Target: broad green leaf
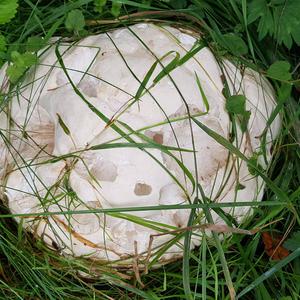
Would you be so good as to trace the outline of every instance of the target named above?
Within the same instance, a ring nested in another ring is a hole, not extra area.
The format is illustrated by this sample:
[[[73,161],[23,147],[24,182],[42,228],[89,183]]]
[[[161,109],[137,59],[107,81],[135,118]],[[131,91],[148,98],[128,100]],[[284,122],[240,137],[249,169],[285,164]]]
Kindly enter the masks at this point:
[[[11,54],[11,58],[12,62],[16,63],[20,63],[18,62],[22,63],[22,61],[21,54],[17,51],[12,51]]]
[[[17,11],[18,5],[18,1],[16,0],[0,0],[0,25],[9,22],[15,15]]]
[[[45,46],[45,41],[42,37],[32,36],[34,37],[29,37],[26,44],[26,50],[30,52],[36,52],[41,49]]]
[[[23,75],[27,68],[28,68],[37,63],[37,55],[29,52],[26,52],[22,54],[16,51],[12,51],[11,56],[12,64],[8,66],[6,73],[8,75],[11,82],[14,83]]]
[[[293,85],[290,83],[288,83],[282,82],[280,86],[281,87],[277,89],[278,97],[279,102],[286,101],[291,95]]]
[[[18,79],[23,75],[24,71],[23,69],[18,67],[15,65],[11,65],[7,68],[6,73],[8,76],[11,82],[13,83],[17,82]]]
[[[226,108],[229,113],[238,114],[244,114],[245,112],[245,107],[246,99],[244,95],[231,95],[233,96],[229,96],[226,101]]]
[[[107,0],[94,0],[94,11],[99,12],[97,13],[101,13],[103,12],[103,8],[104,8],[107,2]]]
[[[243,95],[232,95],[227,97],[226,102],[226,110],[231,114],[236,117],[239,122],[240,127],[242,132],[246,132],[247,130],[248,123],[251,114],[250,111],[246,111],[246,97]]]
[[[72,31],[76,33],[84,29],[85,23],[85,19],[81,10],[75,9],[68,13],[67,17],[65,21],[65,25],[68,31]]]
[[[227,33],[222,36],[225,44],[224,46],[233,54],[237,56],[247,54],[248,50],[248,48],[246,44],[241,37],[233,33]]]
[[[242,132],[246,132],[247,130],[248,123],[250,118],[251,112],[249,111],[245,111],[244,114],[241,115],[240,120],[240,124],[241,130]]]
[[[15,62],[18,63],[21,67],[21,65],[25,67],[26,68],[30,67],[36,63],[37,61],[37,56],[35,54],[28,52],[26,52],[18,56],[18,61]]]
[[[291,79],[292,77],[290,71],[290,64],[286,61],[277,61],[271,65],[267,71],[267,75],[272,78],[278,80],[283,81],[287,81]]]

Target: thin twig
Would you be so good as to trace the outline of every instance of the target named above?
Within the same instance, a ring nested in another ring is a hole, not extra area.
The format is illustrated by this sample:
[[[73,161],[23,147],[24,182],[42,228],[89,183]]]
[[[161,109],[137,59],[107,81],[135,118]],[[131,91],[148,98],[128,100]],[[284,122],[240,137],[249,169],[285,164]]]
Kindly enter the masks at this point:
[[[131,14],[122,16],[116,19],[112,20],[87,20],[86,23],[87,26],[107,25],[112,24],[117,24],[121,22],[122,21],[134,19],[136,22],[137,20],[145,22],[145,16],[155,16],[170,17],[174,17],[183,18],[188,20],[191,21],[196,24],[200,27],[203,27],[203,23],[200,20],[193,16],[185,13],[172,11],[144,11],[142,12],[133,13]],[[155,20],[160,22],[163,20],[159,19],[148,19],[151,21]]]
[[[141,280],[139,269],[139,258],[137,245],[137,241],[134,241],[134,252],[135,254],[133,258],[133,263],[132,265],[135,276],[137,281],[141,286],[143,289],[144,285]]]

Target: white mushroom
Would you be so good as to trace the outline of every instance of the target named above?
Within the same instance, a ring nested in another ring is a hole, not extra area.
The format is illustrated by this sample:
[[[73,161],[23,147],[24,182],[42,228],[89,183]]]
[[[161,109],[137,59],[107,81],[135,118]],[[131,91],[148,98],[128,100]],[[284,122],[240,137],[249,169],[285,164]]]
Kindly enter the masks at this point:
[[[163,66],[167,66],[176,56],[183,57],[197,42],[197,38],[178,29],[150,24],[139,24],[86,38],[74,44],[62,43],[57,47],[65,66],[58,62],[54,45],[40,55],[39,65],[29,71],[18,90],[13,90],[13,98],[7,109],[0,114],[1,138],[0,143],[1,185],[7,197],[10,210],[15,214],[61,212],[40,218],[30,217],[22,224],[51,247],[59,250],[62,255],[84,256],[99,260],[112,261],[123,259],[130,263],[130,258],[139,254],[140,262],[175,236],[166,234],[154,237],[153,244],[150,238],[158,233],[185,227],[188,221],[190,210],[176,208],[164,210],[162,206],[188,204],[196,195],[194,182],[199,182],[208,198],[215,202],[231,202],[258,201],[262,199],[264,184],[263,180],[250,174],[246,163],[229,152],[226,148],[200,128],[188,115],[189,113],[200,122],[229,141],[231,125],[222,90],[226,78],[231,94],[241,94],[246,96],[246,110],[251,112],[247,133],[243,134],[239,127],[233,143],[248,158],[256,154],[261,165],[266,169],[271,157],[271,146],[279,131],[280,119],[276,118],[266,131],[266,160],[262,156],[261,139],[269,117],[276,106],[273,89],[267,81],[256,72],[246,68],[243,72],[231,62],[224,60],[219,65],[209,48],[203,48],[183,64],[175,68],[166,76],[162,76]],[[159,263],[182,256],[181,240],[171,247],[160,257]],[[239,207],[224,209],[240,222],[251,212],[250,207]],[[96,209],[136,208],[140,210],[126,213],[98,213]],[[194,235],[192,247],[201,242],[199,236]],[[214,221],[221,224],[225,222],[214,212]],[[5,80],[3,68],[0,83]],[[204,94],[209,104],[209,110],[205,103]],[[201,85],[202,93],[197,82],[197,77]],[[148,72],[154,66],[153,74]],[[147,73],[152,76],[145,80]],[[155,80],[159,74],[161,80]]]

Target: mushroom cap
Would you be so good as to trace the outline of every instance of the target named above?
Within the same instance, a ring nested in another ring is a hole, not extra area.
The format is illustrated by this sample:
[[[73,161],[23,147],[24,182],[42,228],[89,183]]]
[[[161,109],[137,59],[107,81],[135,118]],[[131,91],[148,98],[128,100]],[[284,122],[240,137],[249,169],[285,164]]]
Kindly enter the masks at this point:
[[[184,63],[170,70],[169,75],[163,74],[177,58],[181,58],[198,44],[199,37],[175,28],[143,23],[84,38],[75,44],[57,40],[51,46],[39,53],[39,64],[28,71],[18,90],[13,90],[13,98],[8,108],[0,113],[0,126],[4,133],[0,145],[0,179],[12,213],[52,213],[41,218],[29,217],[24,219],[23,225],[52,248],[59,249],[60,254],[114,262],[116,266],[132,264],[132,258],[138,256],[141,264],[146,264],[149,254],[153,255],[175,236],[166,232],[186,227],[190,213],[190,209],[180,209],[180,205],[189,203],[198,195],[195,186],[195,182],[201,185],[206,196],[215,202],[231,202],[258,201],[262,199],[264,184],[263,179],[250,174],[246,162],[237,158],[216,140],[205,132],[193,121],[192,117],[229,141],[231,133],[231,122],[225,107],[226,100],[223,93],[225,77],[231,94],[243,94],[246,98],[246,109],[251,113],[246,134],[237,125],[237,133],[232,143],[248,158],[256,154],[261,165],[266,169],[271,158],[271,146],[280,129],[280,117],[276,118],[265,132],[267,120],[276,106],[274,92],[270,84],[258,73],[248,68],[242,70],[227,60],[217,61],[210,49],[204,47]],[[159,259],[159,264],[182,256],[182,239],[170,246]],[[247,205],[223,209],[240,222],[252,212]],[[191,249],[201,242],[201,235],[192,235]],[[224,224],[220,215],[212,212],[214,223]],[[0,87],[5,78],[5,66],[0,72]],[[266,131],[266,148],[261,147],[261,137]],[[198,210],[200,222],[206,223],[205,216]],[[116,208],[132,209],[126,212],[115,212]],[[61,65],[55,51],[56,47],[63,61]],[[109,213],[100,213],[98,209],[111,209]],[[174,205],[174,208],[164,209],[163,205]],[[203,93],[209,104],[208,110]]]

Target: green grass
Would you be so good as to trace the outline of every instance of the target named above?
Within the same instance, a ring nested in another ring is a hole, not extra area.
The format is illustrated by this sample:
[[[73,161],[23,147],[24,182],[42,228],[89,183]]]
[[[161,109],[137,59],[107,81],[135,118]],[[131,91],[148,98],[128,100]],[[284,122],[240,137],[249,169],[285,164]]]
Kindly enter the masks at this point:
[[[174,233],[174,239],[164,245],[163,249],[156,249],[150,265],[154,265],[159,258],[173,243],[177,243],[182,236],[186,239],[180,244],[184,250],[184,258],[157,269],[152,269],[146,274],[141,273],[141,285],[136,275],[112,269],[106,263],[90,263],[83,258],[75,260],[61,256],[55,251],[49,250],[44,244],[22,229],[22,225],[13,221],[11,213],[5,208],[5,198],[1,206],[0,225],[0,299],[230,299],[236,293],[236,299],[300,299],[300,248],[290,252],[289,256],[275,263],[265,254],[260,232],[264,230],[289,236],[300,229],[299,207],[300,193],[300,153],[299,146],[300,140],[299,67],[300,55],[299,48],[295,42],[288,48],[281,44],[278,36],[268,34],[260,41],[258,37],[259,28],[258,21],[248,24],[248,19],[252,9],[245,0],[169,1],[119,1],[122,5],[120,19],[116,20],[111,13],[111,1],[107,1],[101,13],[95,11],[92,0],[54,1],[39,1],[23,0],[20,4],[16,17],[8,23],[0,26],[0,32],[6,37],[8,50],[0,54],[0,61],[10,60],[12,51],[26,52],[27,39],[32,36],[42,36],[48,38],[59,35],[72,38],[74,42],[82,36],[105,31],[120,26],[125,26],[144,20],[169,24],[181,24],[202,32],[204,43],[210,47],[217,57],[237,57],[235,62],[254,67],[264,75],[273,62],[280,60],[290,62],[292,78],[287,80],[277,80],[269,76],[277,92],[278,104],[276,112],[282,115],[283,125],[279,138],[273,148],[273,161],[266,174],[251,160],[245,157],[236,144],[232,144],[202,124],[193,116],[187,116],[188,121],[193,122],[242,160],[246,160],[252,169],[264,179],[267,185],[263,203],[210,203],[197,183],[179,159],[178,163],[198,193],[196,198],[180,208],[191,208],[189,226],[201,224],[201,217],[197,218],[197,214],[201,208],[209,222],[211,210],[221,213],[223,207],[253,206],[254,214],[243,223],[241,228],[249,230],[263,228],[251,235],[234,233],[220,240],[220,234],[214,233],[212,238],[203,234],[202,245],[190,252],[189,245],[193,230],[185,230]],[[107,123],[122,137],[126,138],[126,143],[96,145],[94,150],[115,147],[131,147],[138,148],[150,155],[149,148],[157,148],[172,156],[171,151],[185,151],[185,149],[162,147],[143,135],[144,128],[135,131],[121,122],[113,122],[88,102],[68,77],[74,90],[98,117]],[[168,230],[174,230],[158,223],[131,217],[128,212],[145,210],[143,207],[121,209],[91,210],[89,214],[104,213],[121,218],[130,218],[133,222],[156,229],[163,234]],[[84,29],[74,33],[67,31],[64,24],[67,13],[75,9],[80,9],[88,22]],[[140,83],[140,88],[135,95],[130,95],[134,104],[144,92],[152,93],[146,86],[153,71],[160,62],[159,58]],[[186,56],[172,60],[157,77],[157,82],[193,55],[189,52]],[[103,275],[93,280],[80,277],[78,271],[89,273],[92,268]],[[43,205],[59,201],[49,188],[47,200],[41,199]],[[62,197],[75,198],[66,183],[61,189]],[[62,55],[56,48],[56,53],[61,68],[67,73]],[[75,160],[81,159],[81,151],[67,155]],[[7,96],[0,104],[1,110],[9,105]],[[67,212],[60,211],[55,214],[74,215],[83,211]],[[204,93],[196,73],[195,75],[200,95]],[[70,134],[62,119],[60,123],[66,134]],[[38,216],[49,216],[55,213],[46,211]],[[54,156],[52,162],[67,158]],[[133,138],[138,136],[143,142],[138,144]],[[175,209],[177,205],[170,205],[162,209]],[[157,210],[163,208],[154,206],[146,210]],[[168,119],[170,125],[177,121]],[[209,105],[206,100],[205,106],[209,111]],[[5,134],[0,132],[4,140]]]

